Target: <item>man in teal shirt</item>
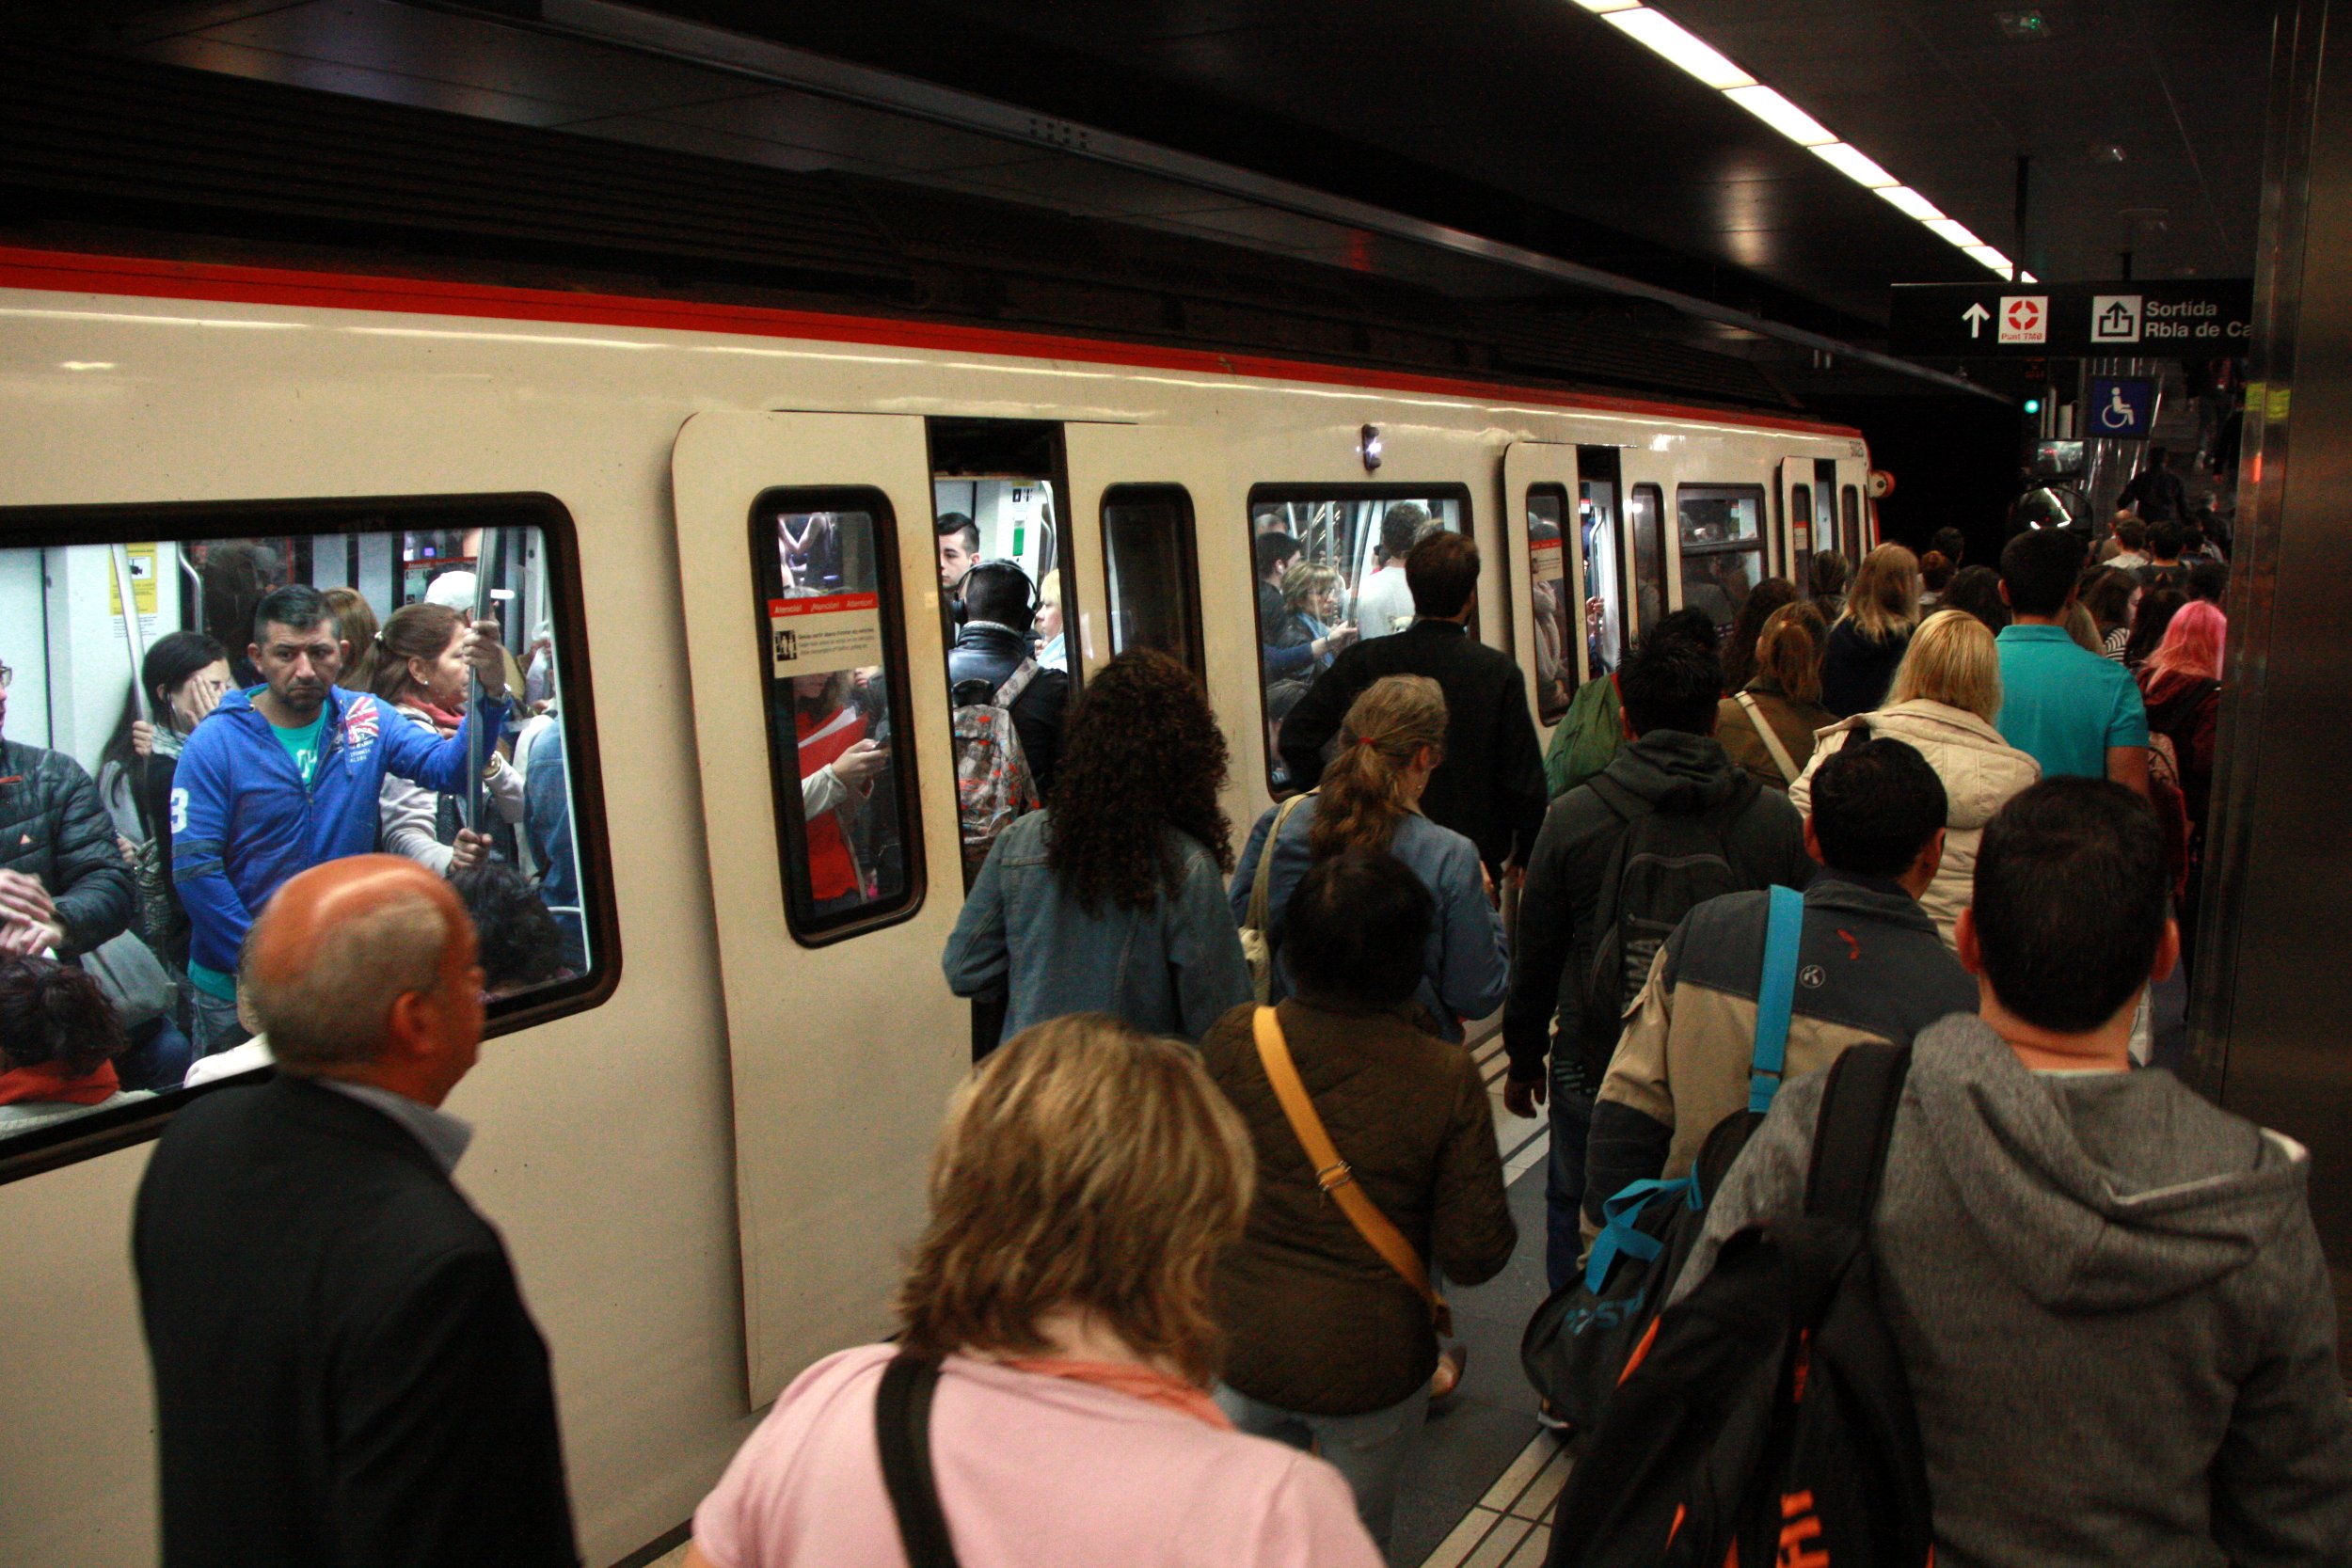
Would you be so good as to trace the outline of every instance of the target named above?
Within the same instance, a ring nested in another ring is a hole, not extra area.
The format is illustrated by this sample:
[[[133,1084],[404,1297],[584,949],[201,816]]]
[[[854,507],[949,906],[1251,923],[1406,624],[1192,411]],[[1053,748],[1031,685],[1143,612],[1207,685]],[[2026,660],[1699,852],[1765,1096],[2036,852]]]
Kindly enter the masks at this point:
[[[2014,619],[1997,637],[2004,701],[1996,724],[2006,741],[2038,759],[2044,778],[2061,776],[2106,777],[2146,795],[2149,791],[2148,726],[2140,693],[2124,666],[2080,647],[2062,626],[2065,612],[2074,599],[2085,553],[2080,540],[2067,530],[2032,530],[2010,540],[2000,557],[2001,592]]]

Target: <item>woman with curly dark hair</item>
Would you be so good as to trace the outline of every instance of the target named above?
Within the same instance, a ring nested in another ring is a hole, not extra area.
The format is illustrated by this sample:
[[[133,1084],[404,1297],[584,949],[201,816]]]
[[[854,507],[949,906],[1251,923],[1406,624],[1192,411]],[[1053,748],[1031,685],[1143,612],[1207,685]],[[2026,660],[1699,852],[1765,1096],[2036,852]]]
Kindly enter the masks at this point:
[[[1109,1012],[1150,1033],[1196,1039],[1227,1009],[1253,999],[1252,982],[1220,879],[1232,863],[1228,821],[1216,803],[1229,768],[1225,743],[1199,682],[1184,666],[1162,655],[1140,651],[1118,657],[1089,684],[1070,718],[1051,801],[1000,833],[965,903],[942,959],[951,990],[962,997],[1009,987],[1009,1002],[1002,1039],[1048,1019],[1087,1011]]]

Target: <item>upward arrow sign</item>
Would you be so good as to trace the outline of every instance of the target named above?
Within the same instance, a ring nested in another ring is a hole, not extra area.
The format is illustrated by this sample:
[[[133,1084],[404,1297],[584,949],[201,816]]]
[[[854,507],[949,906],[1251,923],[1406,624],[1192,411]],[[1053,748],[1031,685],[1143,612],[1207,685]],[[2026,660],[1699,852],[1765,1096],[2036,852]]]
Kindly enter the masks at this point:
[[[1963,319],[1968,324],[1972,341],[1979,338],[1982,325],[1990,319],[1991,314],[1981,303],[1973,303],[1963,314]]]

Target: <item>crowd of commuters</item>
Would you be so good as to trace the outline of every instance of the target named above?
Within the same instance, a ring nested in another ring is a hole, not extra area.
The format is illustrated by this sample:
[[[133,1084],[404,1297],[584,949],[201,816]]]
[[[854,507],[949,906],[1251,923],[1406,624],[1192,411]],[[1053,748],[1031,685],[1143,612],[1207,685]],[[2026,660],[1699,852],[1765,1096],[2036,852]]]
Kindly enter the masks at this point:
[[[1283,736],[1299,791],[1264,812],[1233,859],[1226,742],[1197,677],[1158,653],[1115,657],[1056,719],[1040,800],[992,838],[941,961],[956,993],[1002,993],[1003,1022],[946,1112],[890,1342],[838,1351],[792,1381],[695,1513],[689,1564],[1201,1562],[1361,1568],[1382,1561],[1406,1455],[1462,1370],[1444,1291],[1495,1276],[1517,1245],[1488,1096],[1462,1030],[1502,1007],[1510,1112],[1550,1111],[1547,1273],[1567,1287],[1616,1192],[1689,1171],[1712,1132],[1756,1101],[1755,1043],[1776,985],[1790,998],[1776,1094],[1715,1193],[1675,1296],[1705,1291],[1737,1232],[1801,1212],[1827,1067],[1860,1044],[1911,1049],[1872,1238],[1925,1452],[1938,1555],[1955,1563],[2342,1562],[2352,1550],[2352,1433],[2300,1151],[2133,1063],[2133,1021],[2180,959],[2181,852],[2161,814],[2207,810],[2225,624],[2211,601],[2178,603],[2135,670],[2125,660],[2162,583],[2142,584],[2088,648],[2064,628],[2081,591],[2113,592],[2063,532],[2012,539],[1995,576],[2003,626],[1953,601],[1963,568],[1922,620],[1919,565],[1896,546],[1807,584],[1761,583],[1725,630],[1699,611],[1661,617],[1615,671],[1622,743],[1549,805],[1519,669],[1463,631],[1479,562],[1470,542],[1441,531],[1397,546],[1410,624],[1337,648],[1327,585],[1277,592],[1314,670]],[[195,960],[222,963],[279,1070],[205,1100],[168,1128],[141,1185],[134,1247],[156,1379],[166,1563],[575,1561],[548,1359],[496,1234],[449,1180],[470,1133],[439,1106],[476,1058],[490,968],[556,965],[561,936],[497,855],[364,855],[247,871],[258,849],[180,841]],[[301,720],[347,711],[330,611],[269,596],[251,650],[259,691],[215,690],[217,647],[187,647],[158,668],[155,755],[202,777],[212,752],[259,736],[300,768]],[[505,682],[480,627],[403,610],[375,632],[371,805],[460,785],[465,726],[501,721]],[[8,1070],[97,1101],[123,1091],[66,1022],[106,1005],[77,969],[21,955],[0,958]],[[91,872],[0,882],[0,908],[51,950],[82,951],[129,915],[129,873],[74,838]],[[1037,596],[996,598],[983,562],[957,562],[965,619],[985,684],[1035,660]],[[83,777],[51,791],[111,851],[99,786]],[[2018,1439],[2020,1411],[2070,1434],[2062,1464]],[[1794,903],[1789,975],[1772,974],[1775,922]],[[1850,683],[1846,714],[1817,701],[1833,659]],[[233,895],[237,941],[203,925]]]

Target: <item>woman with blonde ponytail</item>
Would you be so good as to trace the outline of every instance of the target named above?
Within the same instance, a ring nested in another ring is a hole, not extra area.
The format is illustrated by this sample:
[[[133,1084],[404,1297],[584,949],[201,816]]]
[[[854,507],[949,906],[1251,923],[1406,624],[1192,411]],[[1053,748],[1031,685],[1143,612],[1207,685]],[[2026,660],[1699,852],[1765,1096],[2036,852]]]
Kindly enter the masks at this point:
[[[1446,1039],[1460,1040],[1463,1021],[1486,1017],[1501,1006],[1508,987],[1508,963],[1502,927],[1475,846],[1465,836],[1428,820],[1418,808],[1431,774],[1443,759],[1448,716],[1441,688],[1425,676],[1397,675],[1378,679],[1351,705],[1317,788],[1307,796],[1271,807],[1255,824],[1230,890],[1236,920],[1248,924],[1263,862],[1266,877],[1265,928],[1275,944],[1273,999],[1279,1001],[1292,990],[1279,958],[1283,914],[1290,897],[1311,865],[1352,847],[1391,853],[1421,879],[1438,905],[1415,1000],[1434,1017]]]

